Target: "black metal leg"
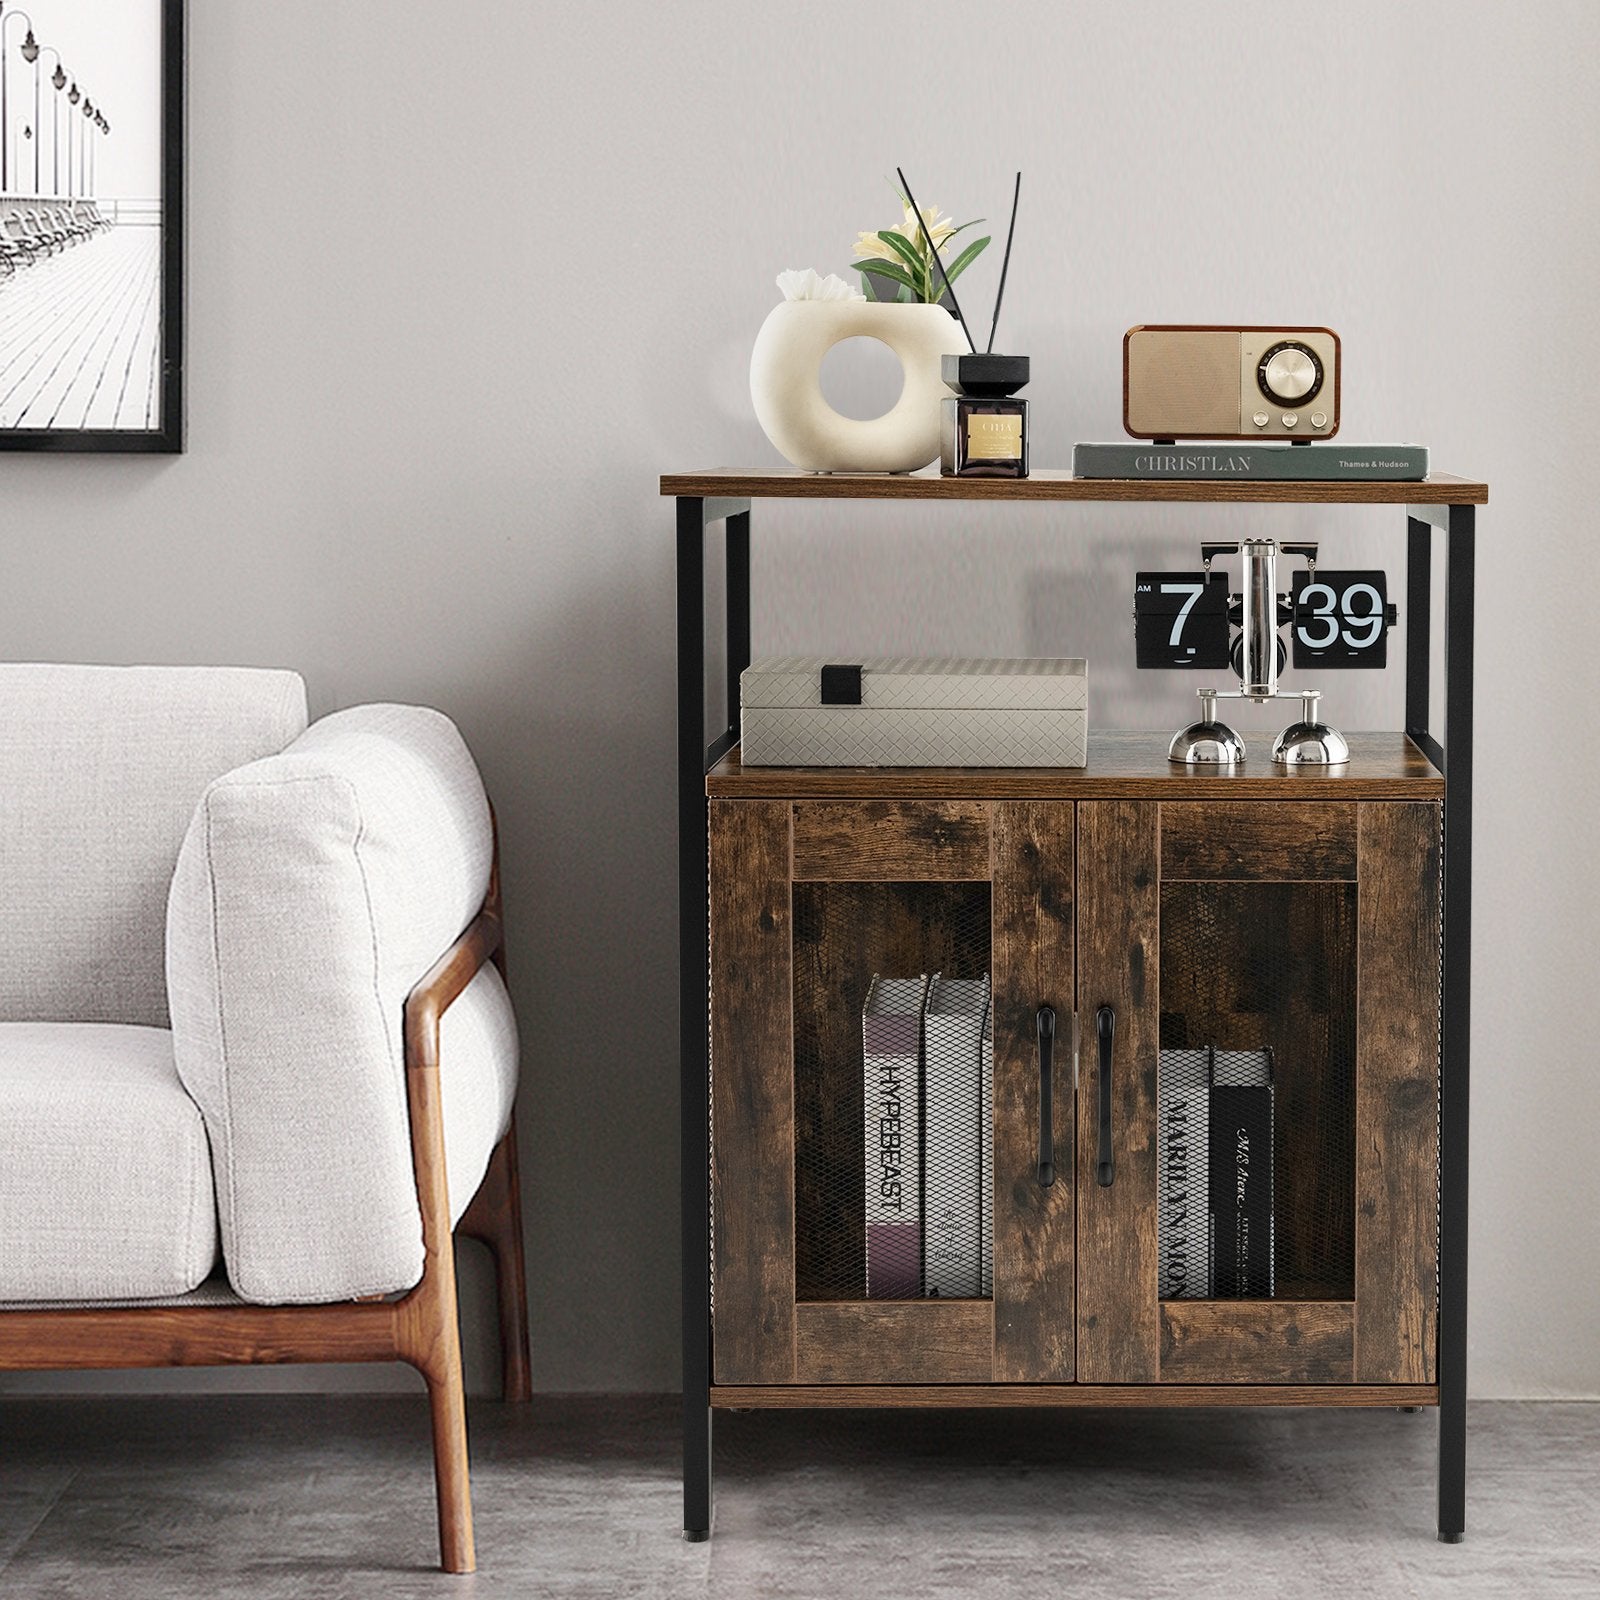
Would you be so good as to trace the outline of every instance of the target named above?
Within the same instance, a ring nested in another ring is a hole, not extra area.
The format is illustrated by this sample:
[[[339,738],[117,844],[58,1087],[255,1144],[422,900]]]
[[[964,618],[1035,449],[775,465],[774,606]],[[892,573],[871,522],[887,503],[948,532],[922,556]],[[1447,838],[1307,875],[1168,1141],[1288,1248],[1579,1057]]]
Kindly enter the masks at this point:
[[[1431,565],[1432,530],[1429,523],[1409,516],[1406,598],[1406,614],[1403,620],[1406,640],[1405,731],[1415,740],[1429,728],[1430,700],[1432,570]]]
[[[730,725],[736,728],[739,718],[740,696],[740,676],[751,660],[750,584],[750,513],[746,511],[728,516],[726,520],[726,584],[727,708]]]
[[[1446,594],[1445,740],[1447,786],[1444,821],[1444,928],[1440,1154],[1441,1218],[1439,1344],[1440,1431],[1439,1436],[1438,1537],[1445,1542],[1460,1542],[1465,1526],[1467,1338],[1467,1242],[1470,1055],[1472,771],[1474,584],[1474,507],[1453,505],[1448,512]]]
[[[679,853],[683,1404],[684,1408],[684,1535],[692,1541],[708,1538],[711,1524],[711,1416],[709,1404],[709,1070],[706,992],[708,962],[707,823],[705,792],[705,700],[704,501],[682,497],[677,502]]]

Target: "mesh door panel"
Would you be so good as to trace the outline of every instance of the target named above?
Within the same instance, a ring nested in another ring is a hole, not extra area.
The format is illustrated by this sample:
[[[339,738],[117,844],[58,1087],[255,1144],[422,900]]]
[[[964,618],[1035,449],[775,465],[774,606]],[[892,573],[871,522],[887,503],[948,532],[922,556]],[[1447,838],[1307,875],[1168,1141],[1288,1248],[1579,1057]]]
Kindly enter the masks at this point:
[[[990,1106],[982,1011],[969,1023],[974,984],[987,988],[990,962],[990,892],[988,883],[796,883],[794,887],[795,1296],[801,1301],[918,1298],[931,1291],[988,1294],[990,1217],[984,1185],[988,1144],[982,1133]],[[936,974],[948,1000],[967,1010],[936,1017],[931,1050],[917,1028],[911,1066],[885,1064],[904,1041],[894,1029],[864,1032],[863,1015],[874,980],[912,980]],[[899,1211],[872,1207],[874,1227],[893,1216],[916,1236],[874,1234],[877,1267],[868,1286],[869,1180],[879,1191],[899,1185]],[[893,1119],[887,1159],[882,1121]],[[868,1055],[867,1040],[895,1048]],[[928,1138],[932,1128],[931,1202]]]
[[[1160,971],[1161,998],[1158,1118],[1169,1117],[1177,1088],[1194,1086],[1198,1064],[1208,1052],[1217,1081],[1228,1081],[1215,1064],[1245,1063],[1248,1053],[1271,1052],[1271,1294],[1277,1298],[1345,1300],[1354,1296],[1356,886],[1352,883],[1179,882],[1164,885],[1161,892]],[[1176,1285],[1169,1270],[1174,1216],[1165,1196],[1161,1212],[1164,1297],[1216,1293],[1192,1252],[1185,1286]],[[1223,1172],[1213,1160],[1202,1175],[1191,1170],[1191,1206],[1207,1197],[1214,1231]]]

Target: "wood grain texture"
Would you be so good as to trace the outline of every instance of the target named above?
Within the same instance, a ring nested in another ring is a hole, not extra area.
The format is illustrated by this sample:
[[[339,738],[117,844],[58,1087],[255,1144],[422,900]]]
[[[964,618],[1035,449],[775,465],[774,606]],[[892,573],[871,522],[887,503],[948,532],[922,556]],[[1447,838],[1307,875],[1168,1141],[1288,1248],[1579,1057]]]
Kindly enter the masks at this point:
[[[712,1017],[713,1361],[717,1381],[781,1382],[793,1377],[794,1309],[793,1113],[791,1055],[789,809],[786,805],[712,803],[709,809],[710,922]]]
[[[835,1383],[867,1384],[985,1382],[990,1377],[994,1306],[987,1300],[874,1301],[801,1304],[797,1309],[795,1376],[798,1383],[826,1384]]]
[[[1078,1377],[1086,1383],[1155,1382],[1160,1366],[1157,1284],[1156,1089],[1158,1050],[1159,807],[1149,802],[1098,801],[1078,807],[1080,1072],[1078,1102]],[[1099,1070],[1094,1033],[1096,1010],[1105,1003],[1115,1008],[1116,1026],[1112,1064],[1115,1182],[1102,1188],[1096,1180]]]
[[[1356,1180],[1356,1379],[1363,1382],[1430,1382],[1435,1377],[1437,1308],[1438,1090],[1440,1039],[1440,809],[1435,804],[1361,806],[1360,843]]]
[[[994,1164],[994,1375],[996,1382],[1069,1381],[1074,1375],[1075,1311],[1075,1113],[1071,1030],[1075,999],[1074,807],[1062,802],[1007,802],[993,808]],[[1043,1004],[1056,1010],[1052,1123],[1056,1179],[1048,1188],[1038,1183],[1040,1101],[1037,1014]]]
[[[0,1311],[0,1370],[98,1370],[218,1365],[401,1361],[395,1302],[382,1301],[332,1306],[263,1306],[227,1304],[216,1306]]]
[[[1356,875],[1356,819],[1354,802],[1318,802],[1306,803],[1184,803],[1163,805],[1161,821],[1162,880],[1241,880],[1252,881],[1353,880]]]
[[[1438,1388],[1431,1385],[1303,1385],[1249,1383],[1229,1385],[1148,1384],[1144,1385],[1069,1384],[1054,1385],[1010,1384],[770,1386],[712,1386],[710,1405],[724,1409],[930,1408],[943,1409],[1040,1408],[1144,1409],[1242,1407],[1384,1408],[1438,1405]]]
[[[1437,472],[1418,482],[1268,482],[1262,481],[1077,479],[1063,469],[1036,469],[1024,480],[943,477],[936,474],[821,474],[790,470],[715,469],[661,476],[661,495],[695,497],[916,500],[1204,502],[1302,504],[1488,504],[1487,484]]]
[[[503,942],[497,848],[487,896],[478,916],[408,994],[403,1011],[404,1054],[412,1150],[424,1246],[424,1270],[418,1287],[394,1305],[397,1354],[422,1374],[429,1396],[441,1562],[445,1571],[460,1573],[475,1571],[475,1545],[470,1488],[464,1387],[442,1095],[441,1030],[443,1016],[486,964],[500,954]]]
[[[1026,799],[1286,800],[1435,799],[1444,795],[1444,777],[1403,733],[1347,734],[1352,758],[1345,768],[1274,770],[1268,760],[1253,760],[1233,772],[1204,773],[1174,765],[1167,760],[1168,734],[1114,731],[1090,734],[1087,765],[1082,768],[1000,769],[924,768],[812,768],[744,767],[735,748],[707,776],[707,795],[718,798],[971,800]]]
[[[981,801],[867,801],[851,803],[811,803],[796,805],[793,812],[793,873],[795,880],[870,881],[940,881],[985,880],[989,878],[989,807]]]
[[[1262,1383],[1305,1384],[1348,1384],[1353,1378],[1354,1308],[1349,1302],[1273,1301],[1169,1301],[1161,1303],[1161,1374],[1162,1382],[1252,1385]]]

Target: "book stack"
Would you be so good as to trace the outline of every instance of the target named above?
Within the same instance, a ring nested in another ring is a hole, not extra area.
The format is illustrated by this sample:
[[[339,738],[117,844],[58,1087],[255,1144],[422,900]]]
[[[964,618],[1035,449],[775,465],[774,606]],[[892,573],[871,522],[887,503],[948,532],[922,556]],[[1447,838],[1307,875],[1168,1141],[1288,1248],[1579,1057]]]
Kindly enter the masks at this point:
[[[1157,1114],[1159,1290],[1162,1298],[1270,1298],[1275,1290],[1274,1121],[1273,1063],[1271,1050],[1221,1051],[1210,1048],[1161,1050]]]
[[[1419,445],[1319,443],[1297,444],[1260,444],[1250,441],[1161,446],[1147,441],[1118,441],[1105,443],[1079,443],[1074,446],[1073,473],[1076,478],[1143,480],[1180,479],[1282,481],[1421,481],[1429,472],[1429,449]]]
[[[866,1290],[868,1298],[970,1298],[992,1294],[992,1034],[989,978],[947,979],[937,974],[911,979],[874,977],[862,1014],[866,1105]]]

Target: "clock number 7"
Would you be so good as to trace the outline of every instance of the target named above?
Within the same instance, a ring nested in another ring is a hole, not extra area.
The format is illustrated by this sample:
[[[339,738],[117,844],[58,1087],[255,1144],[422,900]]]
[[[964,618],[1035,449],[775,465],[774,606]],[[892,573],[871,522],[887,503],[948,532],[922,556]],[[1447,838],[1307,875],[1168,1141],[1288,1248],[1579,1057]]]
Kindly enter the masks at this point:
[[[1179,646],[1185,622],[1190,612],[1204,591],[1204,585],[1199,583],[1171,583],[1165,582],[1160,585],[1160,592],[1164,594],[1187,594],[1188,598],[1176,614],[1168,644],[1175,648]]]

